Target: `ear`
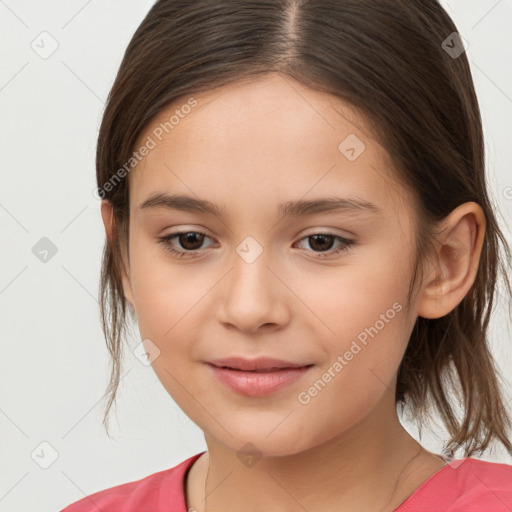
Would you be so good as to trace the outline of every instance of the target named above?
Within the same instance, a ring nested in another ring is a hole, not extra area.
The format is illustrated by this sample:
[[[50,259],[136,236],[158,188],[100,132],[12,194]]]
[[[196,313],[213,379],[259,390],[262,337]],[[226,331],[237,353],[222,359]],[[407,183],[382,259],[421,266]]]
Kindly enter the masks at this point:
[[[484,240],[485,230],[485,216],[482,209],[477,203],[468,202],[456,208],[441,223],[441,231],[436,241],[436,263],[431,262],[426,270],[426,277],[418,296],[418,315],[424,318],[434,319],[447,315],[462,301],[475,281]]]
[[[116,236],[117,236],[114,212],[112,203],[110,201],[103,199],[101,203],[101,214],[107,238],[111,244]],[[130,305],[133,309],[133,295],[129,276],[126,272],[126,263],[122,260],[120,267],[123,288],[124,294]]]

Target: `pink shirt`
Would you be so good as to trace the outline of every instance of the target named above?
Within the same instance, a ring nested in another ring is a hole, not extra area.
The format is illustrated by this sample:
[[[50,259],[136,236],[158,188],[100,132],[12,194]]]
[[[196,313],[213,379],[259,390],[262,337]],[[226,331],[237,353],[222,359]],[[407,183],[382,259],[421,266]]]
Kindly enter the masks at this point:
[[[439,470],[420,486],[395,512],[512,512],[512,466],[467,458],[453,461]],[[203,452],[187,459],[176,466],[150,475],[142,479],[103,490],[81,499],[64,508],[62,512],[187,512],[184,492],[185,476],[187,471]]]

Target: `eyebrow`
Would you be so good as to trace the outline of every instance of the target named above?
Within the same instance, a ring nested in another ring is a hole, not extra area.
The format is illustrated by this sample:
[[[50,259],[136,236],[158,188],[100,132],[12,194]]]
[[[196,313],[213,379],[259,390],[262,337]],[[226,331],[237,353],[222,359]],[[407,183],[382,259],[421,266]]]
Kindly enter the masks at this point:
[[[289,217],[310,216],[323,213],[379,213],[382,211],[380,207],[370,202],[355,197],[349,198],[327,197],[311,200],[303,200],[289,201],[279,206],[279,211],[283,217]],[[220,207],[209,201],[188,196],[182,195],[170,195],[163,193],[155,193],[151,195],[139,205],[139,209],[160,208],[171,209],[195,213],[210,214],[219,217],[223,217],[226,207]]]

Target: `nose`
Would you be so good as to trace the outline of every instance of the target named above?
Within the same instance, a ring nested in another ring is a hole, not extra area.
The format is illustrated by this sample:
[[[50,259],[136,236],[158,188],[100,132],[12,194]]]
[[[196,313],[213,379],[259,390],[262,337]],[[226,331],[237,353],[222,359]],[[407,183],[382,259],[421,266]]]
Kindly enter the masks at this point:
[[[290,315],[289,305],[285,302],[289,299],[290,293],[274,269],[271,268],[264,252],[255,261],[249,262],[238,256],[233,259],[233,266],[219,290],[217,314],[221,323],[232,326],[247,333],[255,333],[263,328],[266,330],[282,328],[289,321]]]

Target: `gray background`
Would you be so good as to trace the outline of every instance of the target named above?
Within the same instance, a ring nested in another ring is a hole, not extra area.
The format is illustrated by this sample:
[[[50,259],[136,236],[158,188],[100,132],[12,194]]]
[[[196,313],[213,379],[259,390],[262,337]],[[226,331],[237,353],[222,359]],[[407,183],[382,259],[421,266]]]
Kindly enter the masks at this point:
[[[52,0],[46,1],[0,0],[2,64],[0,68],[1,150],[0,214],[2,241],[0,273],[1,348],[0,367],[0,512],[55,511],[93,492],[133,480],[173,466],[206,448],[201,431],[180,411],[162,387],[150,367],[144,366],[128,349],[116,415],[112,416],[113,441],[106,436],[101,424],[108,373],[107,353],[100,328],[97,295],[101,253],[104,237],[98,201],[93,195],[95,142],[105,100],[129,39],[153,2],[148,0]],[[512,97],[512,0],[454,0],[443,2],[468,44],[468,52],[484,120],[490,190],[505,219],[512,219],[511,131]],[[512,359],[510,326],[502,302],[497,305],[492,325],[493,351],[504,373],[511,375]],[[427,448],[440,453],[442,431],[438,429],[421,439]],[[481,458],[512,464],[511,457],[502,448]],[[134,335],[129,344],[133,348],[141,341]],[[408,429],[417,435],[413,426],[406,423]]]

